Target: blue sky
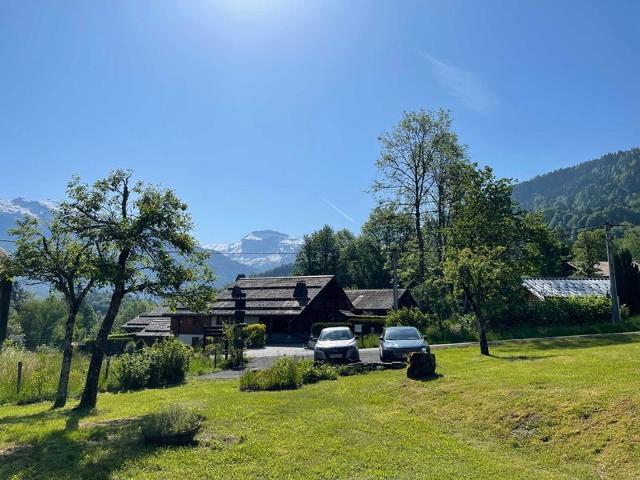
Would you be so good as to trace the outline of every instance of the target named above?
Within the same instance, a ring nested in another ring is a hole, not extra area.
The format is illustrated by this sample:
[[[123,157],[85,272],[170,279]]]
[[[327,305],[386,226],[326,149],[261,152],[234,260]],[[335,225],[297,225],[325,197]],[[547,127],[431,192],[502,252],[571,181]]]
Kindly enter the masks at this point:
[[[7,0],[0,3],[0,159],[4,168],[0,178],[0,198],[63,198],[66,181],[75,173],[91,181],[118,167],[132,168],[140,178],[175,189],[190,205],[199,239],[204,243],[235,240],[252,230],[270,228],[300,236],[325,224],[357,231],[375,202],[366,191],[375,175],[374,163],[379,151],[377,136],[397,122],[403,109],[452,109],[455,128],[473,161],[493,166],[499,175],[522,179],[640,144],[640,38],[637,33],[640,3],[636,1],[357,1],[257,1],[81,1]]]

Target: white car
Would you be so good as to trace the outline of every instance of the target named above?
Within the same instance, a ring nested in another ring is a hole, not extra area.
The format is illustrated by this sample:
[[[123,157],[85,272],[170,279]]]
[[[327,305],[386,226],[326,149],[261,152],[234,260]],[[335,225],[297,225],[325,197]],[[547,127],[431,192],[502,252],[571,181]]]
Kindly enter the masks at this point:
[[[322,330],[314,348],[314,361],[319,362],[360,362],[359,353],[356,342],[356,338],[348,327],[330,327]]]

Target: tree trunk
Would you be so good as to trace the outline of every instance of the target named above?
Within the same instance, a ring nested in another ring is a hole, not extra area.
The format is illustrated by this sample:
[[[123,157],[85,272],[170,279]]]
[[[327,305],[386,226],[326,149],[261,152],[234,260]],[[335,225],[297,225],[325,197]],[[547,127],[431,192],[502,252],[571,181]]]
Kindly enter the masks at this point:
[[[476,324],[478,329],[479,335],[480,350],[482,355],[488,356],[490,355],[488,342],[486,334],[485,323],[483,315],[481,310],[477,304],[475,300],[471,294],[468,288],[463,288],[466,298],[469,302],[473,310],[474,314],[476,318]]]
[[[12,282],[9,280],[0,280],[0,347],[7,336],[8,325],[10,304],[11,293],[12,287]]]
[[[56,398],[52,408],[55,409],[64,407],[67,399],[67,392],[73,352],[72,342],[75,323],[77,315],[77,307],[70,307],[70,308],[65,328],[65,336],[63,342],[63,356]]]
[[[117,285],[113,292],[109,308],[103,320],[95,342],[87,374],[85,386],[82,395],[80,403],[77,408],[82,409],[88,409],[95,408],[97,401],[97,394],[102,363],[106,349],[108,336],[111,331],[113,324],[119,310],[125,292],[124,285]]]
[[[488,356],[490,355],[488,342],[484,325],[484,323],[476,314],[476,320],[479,333],[480,350],[482,355]]]
[[[417,240],[418,243],[419,257],[418,276],[420,281],[424,281],[425,271],[425,244],[422,229],[420,208],[420,204],[416,202],[415,207],[415,224]]]

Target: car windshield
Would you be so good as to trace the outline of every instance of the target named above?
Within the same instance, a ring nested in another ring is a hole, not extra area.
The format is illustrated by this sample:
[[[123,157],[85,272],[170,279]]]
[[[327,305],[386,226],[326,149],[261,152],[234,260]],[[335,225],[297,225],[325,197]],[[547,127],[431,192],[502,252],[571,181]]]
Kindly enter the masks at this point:
[[[323,331],[320,336],[318,340],[322,341],[347,340],[352,339],[354,334],[348,329],[342,329],[336,330]]]
[[[390,340],[418,340],[422,338],[419,331],[413,327],[405,327],[401,328],[391,328],[387,329],[385,335],[385,339]]]

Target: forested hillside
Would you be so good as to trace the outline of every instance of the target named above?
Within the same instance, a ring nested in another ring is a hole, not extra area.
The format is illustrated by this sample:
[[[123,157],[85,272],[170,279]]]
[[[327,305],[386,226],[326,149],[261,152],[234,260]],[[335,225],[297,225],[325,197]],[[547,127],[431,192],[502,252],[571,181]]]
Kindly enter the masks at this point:
[[[552,226],[557,226],[568,230],[601,224],[608,220],[615,224],[625,222],[640,224],[640,148],[635,148],[630,150],[607,154],[600,158],[577,165],[573,167],[560,169],[534,178],[516,185],[514,195],[524,208],[543,212],[546,219]]]

